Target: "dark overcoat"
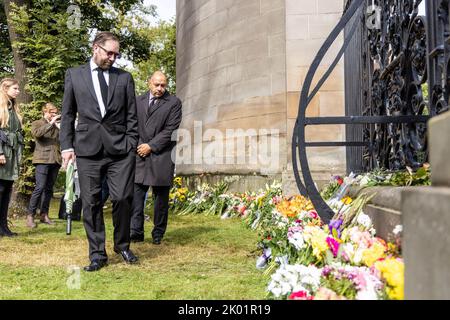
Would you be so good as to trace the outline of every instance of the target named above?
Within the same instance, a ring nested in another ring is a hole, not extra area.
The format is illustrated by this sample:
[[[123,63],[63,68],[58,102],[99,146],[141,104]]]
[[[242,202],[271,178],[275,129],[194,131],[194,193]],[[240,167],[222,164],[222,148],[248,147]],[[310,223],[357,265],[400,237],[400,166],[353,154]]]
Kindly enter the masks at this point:
[[[176,141],[174,133],[179,127],[182,119],[182,103],[178,98],[166,92],[161,98],[156,101],[154,106],[149,111],[150,92],[137,97],[138,130],[139,134],[139,141],[138,145],[147,144],[151,147],[152,151],[148,157],[143,158],[138,155],[136,157],[136,168],[135,183],[142,184],[148,186],[172,186],[175,166],[174,159],[172,159],[172,152],[176,145]]]

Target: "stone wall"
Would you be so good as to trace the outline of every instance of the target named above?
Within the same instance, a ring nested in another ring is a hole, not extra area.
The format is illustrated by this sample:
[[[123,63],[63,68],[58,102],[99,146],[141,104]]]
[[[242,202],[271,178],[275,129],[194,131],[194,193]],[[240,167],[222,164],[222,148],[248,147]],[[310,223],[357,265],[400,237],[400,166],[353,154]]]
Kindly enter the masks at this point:
[[[295,193],[295,184],[291,173],[292,169],[291,141],[294,127],[298,112],[300,93],[305,78],[310,66],[318,51],[331,31],[336,25],[342,15],[343,7],[343,0],[286,0],[286,17],[287,93],[288,151],[288,161],[283,181],[285,193]],[[342,59],[332,74],[312,101],[307,111],[307,116],[313,117],[326,116],[339,116],[345,114],[344,82],[344,67]],[[308,148],[308,156],[310,167],[317,182],[328,181],[331,173],[340,174],[345,173],[345,148]],[[345,137],[345,127],[337,125],[308,127],[306,133],[306,141],[343,141]],[[336,42],[323,60],[312,83],[312,89],[327,70],[342,45],[342,36]]]
[[[327,36],[342,15],[343,0],[177,0],[177,94],[183,102],[183,116],[177,153],[177,174],[186,175],[204,174],[258,175],[271,179],[284,179],[287,185],[292,182],[291,147],[292,133],[298,109],[299,92],[310,63]],[[344,113],[344,94],[343,67],[341,63],[314,100],[308,111],[309,115],[339,115]],[[342,172],[345,167],[345,151],[336,149],[311,150],[310,157],[312,169],[326,181],[332,172]],[[333,126],[308,129],[308,140],[344,140],[344,128]],[[315,81],[324,73],[334,57],[338,43],[331,54],[326,57]],[[292,194],[297,192],[295,185],[291,183]]]
[[[404,228],[403,247],[405,266],[405,297],[410,300],[433,299],[450,299],[450,217],[449,213],[450,203],[450,164],[448,160],[450,156],[450,147],[448,140],[450,133],[450,113],[448,112],[429,121],[430,160],[432,171],[432,187],[412,188],[404,192],[402,196],[402,216]]]

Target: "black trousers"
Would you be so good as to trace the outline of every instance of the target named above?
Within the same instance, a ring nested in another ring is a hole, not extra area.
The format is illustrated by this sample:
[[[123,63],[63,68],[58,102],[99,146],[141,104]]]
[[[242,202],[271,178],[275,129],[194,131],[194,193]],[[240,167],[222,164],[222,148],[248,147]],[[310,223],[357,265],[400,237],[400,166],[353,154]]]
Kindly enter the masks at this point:
[[[0,178],[0,230],[3,226],[7,226],[7,221],[8,209],[12,191],[13,183],[13,181],[5,180],[1,180]]]
[[[114,250],[119,251],[124,251],[129,249],[130,243],[130,220],[133,198],[133,189],[135,169],[135,153],[130,151],[130,154],[123,156],[106,156],[102,155],[91,157],[77,157],[77,164],[79,175],[80,187],[83,210],[83,217],[84,225],[89,243],[89,256],[91,261],[96,260],[107,261],[107,254],[105,248],[105,227],[103,215],[102,190],[102,184],[106,176],[110,194],[110,198],[113,206],[112,211],[114,230]]]
[[[48,214],[49,210],[50,203],[53,196],[53,188],[57,179],[58,173],[60,168],[60,164],[54,163],[56,164],[36,164],[36,173],[35,175],[36,185],[31,197],[28,210],[28,214],[35,215],[37,210],[40,209],[40,213]]]
[[[152,231],[152,238],[163,238],[166,231],[168,222],[169,200],[170,186],[165,186],[161,187],[153,185],[152,190],[154,202],[154,227]],[[131,235],[136,236],[144,236],[144,209],[146,196],[150,187],[140,184],[135,184],[134,187],[133,211],[131,221]]]

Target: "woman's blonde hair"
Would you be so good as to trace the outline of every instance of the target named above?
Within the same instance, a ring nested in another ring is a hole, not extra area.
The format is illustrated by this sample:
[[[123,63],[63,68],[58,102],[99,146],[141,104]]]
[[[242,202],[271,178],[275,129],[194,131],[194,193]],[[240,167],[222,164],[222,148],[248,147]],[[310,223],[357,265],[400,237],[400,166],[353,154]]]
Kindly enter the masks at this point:
[[[6,94],[9,88],[14,85],[18,85],[20,83],[16,80],[11,78],[6,78],[1,80],[0,85],[0,128],[4,128],[8,127],[9,123],[9,115],[8,106],[11,101],[14,110],[18,117],[21,124],[22,124],[22,117],[20,113],[20,109],[18,105],[15,101],[10,99],[10,97]]]

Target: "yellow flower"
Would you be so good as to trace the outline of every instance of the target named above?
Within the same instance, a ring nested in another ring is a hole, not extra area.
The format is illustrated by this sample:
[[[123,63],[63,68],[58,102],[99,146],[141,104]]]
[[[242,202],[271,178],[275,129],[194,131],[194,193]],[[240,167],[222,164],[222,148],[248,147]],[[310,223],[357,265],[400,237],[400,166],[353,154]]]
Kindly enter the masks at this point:
[[[175,178],[174,179],[174,184],[179,185],[177,186],[181,186],[182,182],[182,178],[181,177],[177,177]]]
[[[388,286],[387,291],[388,295],[390,299],[399,300],[404,300],[404,262],[397,259],[392,258],[381,261],[375,262],[375,268],[381,272],[382,276],[386,281]]]
[[[304,237],[305,241],[310,243],[313,249],[313,253],[315,257],[319,260],[322,260],[322,254],[328,250],[328,245],[326,241],[328,234],[318,227],[306,226],[305,229],[304,233]]]
[[[353,201],[350,197],[344,197],[341,201],[342,203],[346,205],[350,205]]]
[[[370,268],[371,267],[373,266],[375,262],[384,257],[385,257],[386,247],[382,244],[379,242],[375,242],[370,248],[363,251],[362,258],[363,263]]]
[[[187,199],[186,198],[184,195],[181,195],[179,198],[180,201],[183,202]]]

